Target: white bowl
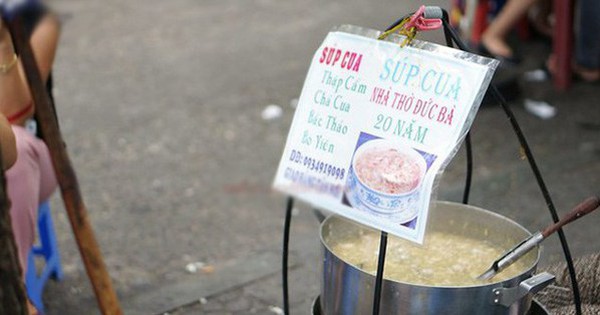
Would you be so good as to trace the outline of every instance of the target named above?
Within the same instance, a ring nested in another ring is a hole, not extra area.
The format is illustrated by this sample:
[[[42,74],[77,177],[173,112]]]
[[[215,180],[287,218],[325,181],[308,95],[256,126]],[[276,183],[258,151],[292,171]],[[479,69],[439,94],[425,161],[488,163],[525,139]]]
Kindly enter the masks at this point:
[[[355,208],[388,218],[399,223],[404,223],[414,219],[418,211],[417,204],[427,165],[421,154],[412,148],[408,146],[391,142],[384,139],[377,139],[363,143],[355,152],[352,162],[352,166],[349,171],[346,189],[346,196],[351,205]],[[377,190],[367,185],[358,175],[356,171],[356,162],[359,157],[369,151],[374,150],[384,150],[389,148],[396,150],[405,154],[415,162],[419,168],[417,183],[414,188],[409,191],[393,194],[386,192]]]

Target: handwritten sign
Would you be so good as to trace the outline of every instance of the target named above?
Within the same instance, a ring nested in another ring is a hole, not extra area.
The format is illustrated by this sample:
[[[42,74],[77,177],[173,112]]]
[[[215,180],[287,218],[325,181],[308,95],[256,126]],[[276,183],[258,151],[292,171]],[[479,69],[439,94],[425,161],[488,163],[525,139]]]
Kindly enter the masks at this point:
[[[414,47],[401,47],[395,43],[346,32],[342,26],[328,35],[314,56],[303,88],[274,183],[274,188],[314,205],[395,235],[421,243],[424,236],[433,183],[437,174],[450,160],[469,127],[497,64],[492,60],[434,44],[421,42]]]

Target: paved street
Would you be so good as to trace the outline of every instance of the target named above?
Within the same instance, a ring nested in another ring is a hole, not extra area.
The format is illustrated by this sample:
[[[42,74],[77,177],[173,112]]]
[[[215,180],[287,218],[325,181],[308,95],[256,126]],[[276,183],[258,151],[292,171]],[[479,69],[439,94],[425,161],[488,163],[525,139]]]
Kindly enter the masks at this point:
[[[297,1],[169,0],[89,1],[55,0],[55,5],[63,21],[63,32],[55,68],[55,93],[61,126],[104,257],[127,314],[276,314],[281,305],[280,254],[285,197],[271,191],[271,185],[295,109],[290,105],[298,97],[313,53],[331,27],[343,23],[383,28],[419,4],[412,1]],[[559,211],[564,212],[584,198],[600,192],[600,116],[598,84],[577,83],[566,93],[555,92],[549,82],[535,83],[521,82],[527,97],[548,101],[557,108],[557,117],[544,121],[526,112],[520,99],[511,104],[530,142]],[[499,105],[482,107],[472,128],[475,166],[471,203],[511,217],[531,230],[540,229],[552,221],[526,161],[520,158],[519,145]],[[48,285],[44,293],[48,315],[99,314],[58,193],[52,200],[52,205],[66,280]],[[292,222],[290,288],[293,314],[306,314],[319,291],[319,256],[318,223],[308,207],[299,203]],[[600,213],[595,213],[565,229],[574,256],[600,251]],[[439,200],[461,200],[465,171],[464,150],[460,151],[444,175],[439,188]],[[524,46],[527,67],[539,67],[548,49],[542,43]],[[562,259],[557,236],[551,237],[544,245],[543,266]],[[260,114],[269,103],[282,107],[282,117],[265,122]],[[438,32],[420,37],[440,41]],[[196,262],[197,270],[186,270],[186,265]]]

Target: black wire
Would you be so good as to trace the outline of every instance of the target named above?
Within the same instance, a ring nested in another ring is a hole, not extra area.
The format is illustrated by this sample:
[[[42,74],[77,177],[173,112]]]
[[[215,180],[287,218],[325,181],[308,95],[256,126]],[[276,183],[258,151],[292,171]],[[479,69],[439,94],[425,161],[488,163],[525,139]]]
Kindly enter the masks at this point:
[[[288,264],[289,242],[292,212],[294,200],[292,197],[288,197],[287,201],[285,217],[284,226],[283,244],[282,263],[282,279],[283,301],[283,311],[285,315],[289,315],[289,301],[288,278]]]
[[[446,46],[450,47],[454,47],[453,43],[453,39],[451,29],[448,29],[450,28],[445,26],[450,24],[449,23],[449,19],[448,14],[446,10],[442,10],[443,14],[442,21],[444,25],[444,26],[443,30],[446,43]]]
[[[465,141],[466,157],[467,162],[465,183],[462,202],[464,204],[468,204],[472,181],[473,165],[472,143],[471,141],[470,130],[466,135]],[[453,47],[452,36],[451,30],[448,26],[443,28],[446,44],[449,47]],[[442,19],[446,25],[449,25],[449,19],[448,14],[446,10],[442,10]]]
[[[490,90],[492,94],[500,104],[510,122],[513,129],[526,156],[533,173],[554,222],[558,222],[559,218],[555,207],[549,192],[526,139],[512,111],[504,98],[495,85],[491,84]],[[567,241],[562,228],[557,231],[564,254],[571,281],[576,311],[577,315],[582,315],[581,302],[581,298],[575,270]],[[457,46],[462,50],[469,51],[468,47],[462,42],[454,29],[450,26],[448,22],[443,20],[444,28],[448,30]]]
[[[501,95],[496,86],[491,87],[492,94],[500,103],[505,113],[510,121],[528,160],[537,182],[553,220],[556,224],[559,220],[555,207],[537,164],[535,161],[530,148],[517,122],[513,112],[508,106],[502,95]],[[573,290],[573,294],[575,305],[577,315],[582,315],[580,291],[576,277],[576,273],[567,240],[562,228],[557,231],[567,264]]]
[[[373,301],[373,315],[379,315],[381,295],[383,281],[384,267],[386,254],[387,244],[387,233],[382,231],[381,233],[379,249],[378,262],[375,283]]]
[[[462,203],[467,205],[469,202],[469,198],[472,180],[473,164],[472,144],[471,139],[470,132],[468,132],[465,139],[466,157],[467,161],[467,165],[465,183],[465,187],[464,187]]]

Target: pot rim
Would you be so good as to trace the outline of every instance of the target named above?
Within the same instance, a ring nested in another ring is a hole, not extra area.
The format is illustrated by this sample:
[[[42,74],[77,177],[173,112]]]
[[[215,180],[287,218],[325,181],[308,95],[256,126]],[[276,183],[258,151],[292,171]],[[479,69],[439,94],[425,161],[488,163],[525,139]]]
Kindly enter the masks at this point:
[[[524,278],[528,278],[535,272],[541,256],[541,246],[534,247],[537,252],[536,258],[531,266],[512,278],[476,285],[452,286],[446,286],[442,285],[438,286],[411,283],[383,278],[383,283],[388,282],[398,284],[418,287],[422,288],[439,289],[462,289],[475,288],[496,287],[500,284],[517,279],[523,280]],[[337,255],[333,251],[325,241],[323,235],[323,229],[329,221],[336,218],[340,218],[351,221],[353,223],[360,225],[360,223],[352,221],[352,220],[336,214],[332,214],[322,221],[319,228],[319,236],[322,246],[337,259],[343,262],[347,265],[375,279],[376,275],[367,272],[348,262]],[[527,236],[531,236],[533,234],[520,224],[509,218],[494,212],[470,205],[447,201],[433,201],[432,203],[456,206],[457,205],[470,208],[472,210],[482,212],[507,221],[524,231]],[[363,225],[365,228],[375,230],[374,228]]]

